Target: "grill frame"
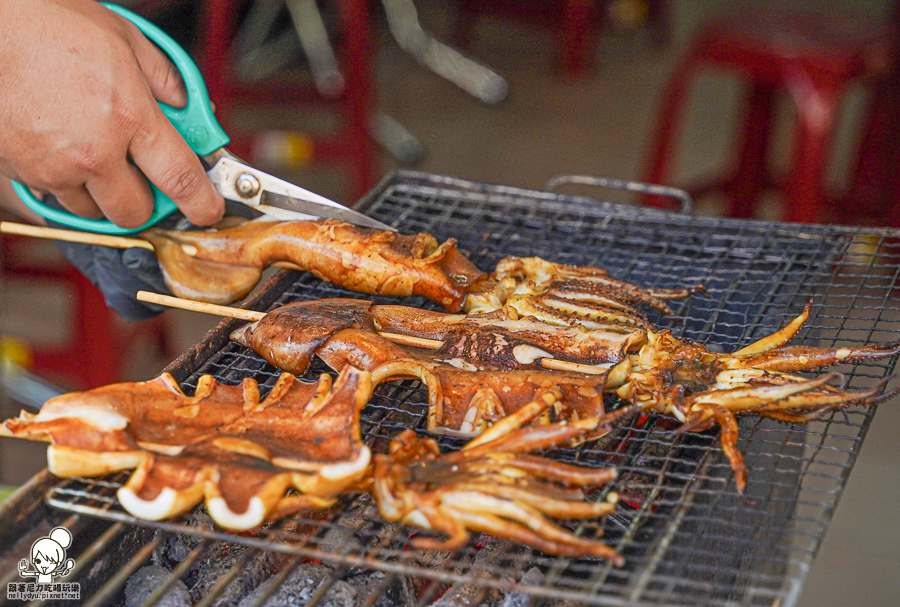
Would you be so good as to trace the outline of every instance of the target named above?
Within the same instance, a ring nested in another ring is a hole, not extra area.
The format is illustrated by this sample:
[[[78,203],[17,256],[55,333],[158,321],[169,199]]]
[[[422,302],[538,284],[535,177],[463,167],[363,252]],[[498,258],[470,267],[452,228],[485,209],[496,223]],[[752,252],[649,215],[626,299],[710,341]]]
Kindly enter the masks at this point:
[[[474,578],[466,568],[479,552],[471,547],[453,554],[440,570],[393,563],[388,557],[375,560],[220,533],[203,534],[209,538],[321,559],[342,567],[373,567],[394,575],[413,575],[445,582],[463,582],[559,599],[568,598],[598,605],[769,605],[776,599],[786,606],[794,605],[875,411],[870,406],[844,414],[838,413],[800,429],[747,417],[741,421],[741,446],[751,468],[747,498],[736,496],[728,465],[717,446],[717,433],[675,437],[656,416],[648,427],[631,426],[625,454],[616,451],[618,436],[602,445],[554,452],[561,459],[583,463],[618,458],[625,477],[638,477],[634,487],[644,496],[632,511],[625,505],[603,525],[609,538],[637,545],[648,532],[656,539],[636,554],[625,552],[630,564],[621,570],[581,559],[557,559],[531,554],[519,565],[518,576],[532,563],[546,572],[539,586],[499,577]],[[844,344],[877,341],[900,331],[900,323],[885,312],[889,298],[897,282],[898,264],[848,254],[876,240],[892,251],[900,230],[797,225],[686,216],[653,209],[402,171],[388,177],[359,203],[360,209],[407,232],[428,231],[441,239],[457,234],[480,268],[487,269],[505,254],[539,254],[564,263],[589,264],[586,243],[615,243],[600,263],[613,277],[649,286],[688,286],[703,281],[712,294],[710,302],[695,296],[673,304],[680,324],[656,316],[651,319],[679,333],[732,350],[776,329],[799,312],[808,294],[816,298],[811,317],[795,343]],[[206,372],[234,381],[249,370],[273,380],[276,372],[259,358],[228,342],[227,335],[241,321],[223,321],[198,345],[166,368],[191,389],[198,374]],[[399,422],[389,418],[401,414],[395,402],[416,397],[410,381],[395,387],[381,387],[362,430],[375,450],[384,451],[387,438],[424,411],[420,403]],[[246,304],[263,311],[303,296],[354,296],[313,278],[281,272]],[[49,489],[48,503],[76,513],[173,532],[199,533],[176,522],[150,523],[134,519],[109,502],[100,508],[59,499],[80,481],[61,481]],[[733,537],[735,530],[750,529],[759,537],[765,518],[779,522],[781,533],[766,536],[758,554],[728,555],[742,565],[723,572],[721,544],[757,543]],[[896,359],[848,366],[851,387],[862,387],[892,372]],[[554,235],[569,234],[574,241],[535,251],[535,236],[546,225]],[[704,545],[687,550],[678,542],[697,525],[703,528]],[[818,500],[792,495],[791,481],[807,482]],[[487,216],[491,232],[482,235],[459,229]],[[787,550],[779,566],[769,572],[757,560]],[[441,213],[423,217],[410,210],[435,205]],[[687,252],[705,250],[703,272]],[[743,293],[737,286],[748,283],[760,287],[761,293]],[[567,582],[574,571],[591,583],[576,585]],[[442,448],[459,447],[461,441],[441,437]],[[859,272],[885,284],[864,286]],[[842,316],[843,310],[858,317],[859,329]],[[793,252],[777,245],[804,244],[803,250]],[[425,302],[406,299],[403,304],[433,307]],[[697,517],[696,510],[717,513],[717,517]],[[788,461],[800,468],[773,470]],[[681,563],[666,559],[674,553],[684,555]],[[761,511],[749,499],[767,507]]]

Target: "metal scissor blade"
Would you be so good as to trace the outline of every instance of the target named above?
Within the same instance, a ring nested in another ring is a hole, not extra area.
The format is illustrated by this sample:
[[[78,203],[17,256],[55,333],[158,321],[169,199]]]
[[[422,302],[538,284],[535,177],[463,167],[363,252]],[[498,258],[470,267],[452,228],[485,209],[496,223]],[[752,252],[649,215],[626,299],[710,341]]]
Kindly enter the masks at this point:
[[[307,214],[314,217],[327,218],[340,220],[360,226],[383,230],[397,231],[392,227],[346,207],[340,206],[325,205],[320,203],[296,198],[286,195],[267,191],[263,191],[260,200],[260,210],[266,212],[265,207],[274,207],[278,209]]]
[[[207,165],[213,165],[206,173],[217,189],[226,199],[242,203],[282,220],[307,220],[311,218],[334,218],[343,220],[357,225],[392,231],[396,229],[346,207],[336,202],[266,173],[244,163],[223,148],[203,158]]]

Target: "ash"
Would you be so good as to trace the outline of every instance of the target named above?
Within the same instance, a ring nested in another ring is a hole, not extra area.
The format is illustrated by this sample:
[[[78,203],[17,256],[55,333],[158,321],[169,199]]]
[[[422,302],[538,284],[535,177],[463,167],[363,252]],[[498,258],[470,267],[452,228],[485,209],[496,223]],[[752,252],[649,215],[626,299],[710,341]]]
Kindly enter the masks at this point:
[[[497,570],[511,572],[503,581],[519,582],[525,586],[541,584],[543,573],[536,567],[517,573],[516,563],[528,563],[530,551],[511,542],[481,535],[465,564],[454,567],[454,573],[468,577],[468,581],[442,585],[436,593],[432,581],[420,577],[393,575],[362,568],[337,567],[274,551],[265,551],[239,544],[216,541],[193,535],[158,532],[159,545],[151,557],[151,564],[136,571],[126,582],[124,607],[137,607],[166,582],[172,570],[189,559],[194,559],[180,580],[175,580],[155,604],[160,607],[186,607],[205,599],[214,591],[217,595],[210,604],[214,607],[251,607],[261,601],[261,607],[304,607],[312,603],[318,607],[354,607],[358,605],[377,607],[418,607],[427,591],[432,593],[431,607],[528,607],[539,604],[549,607],[568,607],[568,602],[540,601],[522,591],[504,591],[479,585],[477,581],[496,577]],[[375,519],[367,508],[349,509],[338,524],[324,530],[316,544],[323,554],[340,555],[346,546],[359,543],[363,534],[366,544],[374,549],[379,546],[397,549],[408,542],[407,535],[392,525],[372,526]],[[410,548],[406,553],[407,559],[418,566],[441,568],[452,553]],[[202,508],[183,516],[181,522],[202,533],[216,528]]]

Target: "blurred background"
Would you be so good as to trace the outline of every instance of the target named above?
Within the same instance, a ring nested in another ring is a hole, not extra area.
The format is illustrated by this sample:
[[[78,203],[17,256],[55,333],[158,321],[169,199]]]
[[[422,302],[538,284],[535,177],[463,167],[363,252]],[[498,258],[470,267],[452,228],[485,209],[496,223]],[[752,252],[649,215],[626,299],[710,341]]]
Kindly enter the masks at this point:
[[[352,0],[146,1],[121,3],[156,21],[189,49],[200,64],[234,152],[287,179],[350,205],[393,170],[409,169],[492,183],[540,189],[555,175],[578,174],[648,181],[687,188],[696,198],[695,213],[796,221],[898,226],[900,195],[900,36],[900,3],[890,0],[713,1],[709,0]],[[151,321],[128,326],[114,318],[92,287],[62,261],[51,244],[4,238],[0,312],[4,359],[67,391],[113,381],[150,379],[217,322],[215,318],[173,310]],[[900,560],[895,549],[900,536],[900,454],[893,433],[900,425],[895,402],[879,410],[799,602],[803,605],[896,605],[900,594]],[[44,466],[44,447],[5,440],[0,443],[0,484],[18,485]],[[580,187],[567,192],[634,202],[622,193]],[[7,392],[0,407],[4,419],[19,410]]]

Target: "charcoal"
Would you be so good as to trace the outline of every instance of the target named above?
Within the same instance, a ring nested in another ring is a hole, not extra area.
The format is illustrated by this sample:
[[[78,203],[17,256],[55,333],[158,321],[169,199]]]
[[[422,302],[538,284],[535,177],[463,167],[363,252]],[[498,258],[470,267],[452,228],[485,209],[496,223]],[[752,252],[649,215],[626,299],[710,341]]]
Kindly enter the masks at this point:
[[[191,552],[205,540],[201,537],[188,534],[174,533],[176,534],[165,534],[163,540],[153,554],[153,562],[170,569],[187,559]],[[182,516],[179,522],[198,531],[210,531],[214,529],[214,523],[205,511],[198,508]]]
[[[365,603],[373,594],[378,593],[377,599],[372,603],[373,607],[395,607],[399,603],[391,598],[391,593],[396,594],[398,584],[394,583],[386,588],[382,587],[385,577],[384,573],[378,571],[362,570],[362,573],[347,578],[346,582],[352,585],[356,590],[359,604]]]
[[[352,546],[358,544],[359,540],[355,536],[356,532],[371,524],[365,512],[360,510],[355,510],[336,517],[335,524],[329,527],[317,542],[317,547],[320,551],[328,553],[344,553]]]
[[[296,567],[282,582],[274,592],[265,602],[262,607],[301,607],[306,604],[320,584],[333,573],[332,569],[324,565],[312,563],[303,563]],[[268,580],[260,585],[239,603],[239,607],[249,607],[255,604],[258,598],[269,591],[275,580]],[[325,601],[320,601],[319,605],[325,605]],[[351,607],[353,602],[346,606]]]
[[[149,565],[138,570],[128,578],[125,588],[125,607],[138,607],[143,604],[150,595],[165,582],[170,574],[169,570],[155,565]],[[190,607],[191,599],[186,586],[181,580],[176,580],[154,605],[158,607]]]
[[[368,500],[356,500],[350,508],[333,519],[331,524],[317,541],[317,548],[324,553],[341,554],[346,554],[359,551],[363,545],[369,551],[383,547],[387,547],[397,550],[402,550],[406,544],[406,538],[397,533],[397,527],[383,523],[378,515],[377,510]]]
[[[343,580],[338,580],[328,590],[322,600],[317,604],[323,607],[353,607],[358,604],[357,597],[357,591],[354,586]]]
[[[438,600],[432,603],[432,607],[489,607],[498,603],[502,598],[502,593],[498,589],[492,588],[469,582],[458,582],[451,585]],[[501,564],[514,550],[514,546],[510,541],[492,539],[482,536],[486,542],[483,547],[476,552],[472,561],[471,567],[460,567],[457,572],[463,574],[473,579],[491,579],[496,578],[496,571],[503,570]]]
[[[498,607],[528,607],[534,603],[534,596],[520,591],[509,591],[506,595]],[[533,586],[540,585],[544,576],[540,569],[536,567],[532,567],[521,578],[520,583],[527,586]]]
[[[213,602],[211,607],[233,607],[283,566],[288,559],[286,555],[280,553],[257,551],[238,544],[217,543],[213,545],[212,550],[207,550],[189,570],[188,579],[193,581],[188,586],[194,603],[204,598],[223,576],[227,575],[235,567],[240,567],[239,572]],[[250,552],[249,558],[241,564],[242,559]]]
[[[123,564],[127,562],[143,547],[153,539],[154,531],[147,528],[131,527],[110,542],[102,553],[73,579],[67,579],[66,581],[80,583],[82,596],[90,596],[106,583],[114,573],[120,569]],[[79,562],[77,555],[74,559]]]

